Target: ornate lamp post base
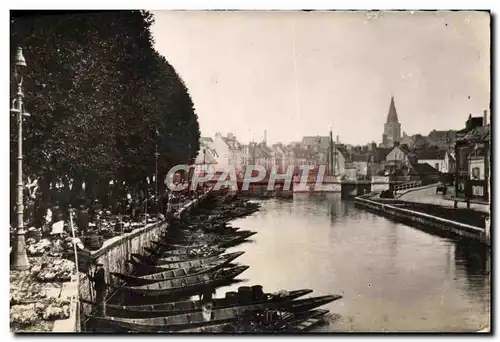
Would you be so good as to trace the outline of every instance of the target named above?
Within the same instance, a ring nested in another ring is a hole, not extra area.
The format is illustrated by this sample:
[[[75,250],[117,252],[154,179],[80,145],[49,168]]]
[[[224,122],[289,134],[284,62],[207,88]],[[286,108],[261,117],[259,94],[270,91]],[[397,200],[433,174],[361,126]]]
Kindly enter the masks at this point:
[[[30,266],[26,250],[25,237],[24,231],[23,233],[17,233],[16,240],[11,253],[11,270],[18,270],[20,271],[29,270]]]

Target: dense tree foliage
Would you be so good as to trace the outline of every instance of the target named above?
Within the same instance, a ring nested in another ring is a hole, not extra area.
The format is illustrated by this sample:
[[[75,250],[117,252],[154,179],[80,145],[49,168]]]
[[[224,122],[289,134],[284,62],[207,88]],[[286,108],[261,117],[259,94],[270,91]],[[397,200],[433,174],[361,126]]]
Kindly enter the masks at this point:
[[[82,181],[86,184],[85,198],[94,198],[107,189],[110,180],[134,187],[142,184],[155,173],[155,150],[158,143],[160,174],[165,174],[171,165],[187,162],[195,158],[199,147],[199,127],[192,101],[186,87],[171,65],[154,50],[150,27],[154,19],[148,11],[109,11],[105,12],[77,12],[47,15],[13,16],[11,20],[11,55],[14,56],[16,47],[21,45],[27,62],[24,79],[25,107],[31,115],[24,123],[24,175],[39,178],[46,202],[56,201],[50,197],[49,185],[61,181],[68,187],[71,180],[74,202],[80,195]],[[15,189],[17,142],[17,122],[11,117],[11,189]],[[13,79],[11,93],[14,97],[15,83]]]

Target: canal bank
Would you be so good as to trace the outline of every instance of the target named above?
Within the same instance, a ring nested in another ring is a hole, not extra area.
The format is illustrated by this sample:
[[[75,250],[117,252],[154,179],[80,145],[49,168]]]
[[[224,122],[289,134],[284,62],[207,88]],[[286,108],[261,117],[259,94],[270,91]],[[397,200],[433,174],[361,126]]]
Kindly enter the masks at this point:
[[[391,219],[400,221],[421,228],[434,230],[443,233],[463,238],[489,246],[490,244],[490,225],[485,222],[482,214],[470,211],[456,210],[418,203],[409,202],[397,199],[393,200],[389,199],[371,198],[367,196],[358,196],[354,201],[357,207],[371,211],[377,214]],[[455,217],[465,222],[449,219]],[[467,224],[472,221],[473,224]],[[440,216],[447,216],[446,218]]]
[[[109,302],[106,309],[107,315],[90,316],[85,331],[102,332],[106,331],[177,332],[200,332],[217,331],[254,332],[261,331],[284,332],[295,327],[298,331],[311,326],[307,323],[305,327],[293,325],[314,318],[316,325],[329,311],[315,308],[339,300],[343,296],[335,294],[293,300],[315,291],[312,289],[294,289],[279,292],[266,290],[259,284],[238,287],[237,291],[228,292],[212,301],[212,291],[226,284],[234,284],[241,281],[238,276],[248,269],[247,265],[231,264],[232,260],[241,256],[243,252],[223,254],[230,247],[239,247],[256,234],[254,231],[242,230],[226,223],[229,221],[255,214],[261,205],[239,198],[228,192],[213,195],[210,200],[183,220],[173,220],[169,222],[169,232],[157,242],[157,248],[147,249],[145,255],[133,255],[133,263],[138,266],[142,272],[133,276],[125,274],[112,274],[112,276],[126,281],[127,285],[116,287],[124,296],[113,302]],[[187,300],[192,295],[200,295],[204,300]],[[178,269],[175,271],[169,270],[158,273],[164,267]],[[186,247],[171,249],[171,247],[181,245]],[[205,306],[207,300],[211,300],[210,306]],[[210,316],[205,315],[206,309],[211,312]],[[282,319],[292,325],[284,325]]]
[[[241,229],[257,231],[252,243],[241,244],[237,249],[246,252],[239,258],[240,262],[251,267],[244,273],[244,282],[218,289],[217,295],[236,290],[239,286],[258,284],[271,291],[277,291],[281,289],[310,288],[318,295],[337,293],[344,296],[343,300],[325,306],[332,314],[328,325],[315,329],[316,332],[382,332],[386,331],[419,332],[474,332],[488,325],[490,312],[490,282],[487,267],[489,255],[484,249],[476,249],[455,240],[422,231],[356,207],[354,201],[343,201],[339,193],[320,196],[294,195],[293,201],[277,199],[255,201],[262,205],[260,211],[249,217],[232,221],[232,225]]]
[[[107,240],[99,250],[91,252],[90,259],[96,262],[103,264],[105,272],[106,282],[112,285],[121,285],[117,278],[111,277],[111,272],[130,274],[134,272],[133,266],[127,261],[132,253],[143,254],[145,247],[152,247],[152,243],[160,238],[168,229],[168,223],[164,221],[150,224],[126,234]],[[87,274],[80,273],[78,290],[81,301],[80,304],[80,317],[83,317],[92,311],[92,305],[88,302],[94,302],[95,295]],[[178,208],[174,214],[178,217],[182,217],[198,206],[209,196],[210,192],[208,191]],[[108,301],[118,294],[116,291],[108,294]]]

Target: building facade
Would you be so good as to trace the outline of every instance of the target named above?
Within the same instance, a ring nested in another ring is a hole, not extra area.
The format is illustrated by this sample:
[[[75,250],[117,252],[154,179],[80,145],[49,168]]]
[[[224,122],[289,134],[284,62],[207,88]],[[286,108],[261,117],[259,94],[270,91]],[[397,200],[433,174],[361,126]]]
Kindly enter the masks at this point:
[[[485,201],[489,201],[490,171],[490,162],[491,158],[490,143],[491,139],[490,126],[487,122],[487,113],[485,110],[483,118],[470,116],[466,123],[465,129],[457,132],[457,137],[455,147],[456,170],[455,171],[455,193],[457,197],[461,197],[467,199],[481,199]]]
[[[406,148],[402,146],[396,145],[386,156],[385,161],[385,165],[392,169],[397,169],[403,166],[409,166],[410,162],[410,158],[411,152]]]
[[[231,166],[235,167],[237,172],[241,172],[243,168],[248,162],[248,148],[244,145],[240,143],[232,133],[228,133],[225,137],[220,133],[216,133],[215,137],[212,143],[212,148],[216,151],[217,159],[217,170],[221,170],[226,167]]]
[[[420,151],[417,155],[417,162],[420,164],[426,163],[442,173],[450,173],[454,172],[454,164],[455,164],[453,156],[445,150],[426,150]]]

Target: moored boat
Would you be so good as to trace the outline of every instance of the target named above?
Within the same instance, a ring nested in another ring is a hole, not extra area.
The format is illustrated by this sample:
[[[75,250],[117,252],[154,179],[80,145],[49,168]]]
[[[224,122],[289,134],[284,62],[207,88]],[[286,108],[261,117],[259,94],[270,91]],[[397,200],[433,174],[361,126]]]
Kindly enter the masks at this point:
[[[149,305],[130,305],[126,306],[109,304],[106,305],[106,311],[108,315],[117,317],[140,318],[157,317],[181,314],[185,313],[194,312],[202,310],[203,302],[199,300],[193,301],[170,302],[166,303]],[[244,294],[232,293],[233,292],[226,293],[226,298],[216,298],[212,300],[213,309],[219,309],[237,306],[241,304],[256,304],[270,302],[281,302],[290,301],[306,295],[312,292],[312,290],[306,289],[302,289],[279,294],[264,293],[256,298],[248,298]]]
[[[185,268],[210,264],[227,258],[231,259],[225,263],[227,263],[233,260],[245,252],[236,252],[211,257],[179,262],[174,262],[166,264],[160,265],[150,265],[142,260],[138,259],[132,254],[131,257],[128,261],[133,265],[135,269],[143,275],[148,274],[161,272],[181,268]],[[236,257],[232,257],[236,255]]]
[[[319,310],[314,310],[292,315],[286,312],[282,312],[282,316],[286,316],[279,320],[278,324],[274,324],[270,326],[260,326],[260,329],[253,324],[252,328],[247,330],[246,327],[236,323],[225,323],[221,324],[204,326],[176,331],[180,333],[229,333],[229,334],[250,332],[254,333],[258,332],[285,333],[307,331],[311,329],[315,326],[323,322],[322,316],[326,315],[329,311],[327,310],[321,309]]]
[[[159,259],[154,257],[133,253],[130,255],[144,263],[149,263],[157,265],[164,265],[178,262],[194,260],[216,256],[220,255],[220,254],[224,253],[225,249],[221,248],[213,248],[215,249],[206,250],[198,254],[186,254],[172,255],[160,258]]]
[[[203,242],[207,243],[218,242],[224,243],[225,242],[229,242],[234,240],[245,239],[256,234],[256,232],[245,230],[223,235],[215,234],[203,234],[187,236],[168,236],[163,239],[159,244],[174,244],[178,242],[190,243],[197,242]]]
[[[109,317],[101,317],[89,316],[94,322],[109,327],[126,331],[155,332],[161,331],[164,332],[171,332],[204,326],[228,323],[236,320],[243,315],[251,312],[276,307],[271,304],[254,304],[241,306],[207,311],[202,311],[191,313],[162,317],[148,318],[131,318]],[[323,305],[333,300],[330,296],[321,296],[323,297],[310,298],[299,300],[289,302],[283,310],[290,312],[302,312],[307,311],[309,307],[315,307]]]
[[[207,245],[202,246],[189,246],[185,247],[173,248],[165,250],[160,250],[160,251],[145,247],[143,255],[152,259],[161,258],[178,255],[189,255],[193,256],[200,255],[204,253],[223,248]]]
[[[138,286],[123,286],[111,285],[112,288],[132,294],[137,294],[145,296],[167,296],[184,293],[195,293],[205,286],[217,286],[231,280],[248,269],[248,266],[237,266],[227,269],[220,269],[213,272],[197,275],[179,278]]]
[[[184,268],[177,268],[165,271],[150,274],[141,276],[128,275],[120,273],[112,272],[111,275],[124,281],[129,285],[135,286],[140,285],[144,285],[167,280],[211,272],[223,267],[244,253],[245,252],[235,252],[220,256],[221,258],[207,264],[200,264]]]
[[[304,332],[309,331],[320,324],[324,323],[324,316],[330,311],[323,309],[319,309],[317,310],[313,310],[308,312],[308,314],[294,320],[289,324],[287,328],[287,332],[293,333],[294,332]]]
[[[180,235],[191,236],[196,236],[202,234],[230,235],[236,233],[240,229],[239,227],[221,226],[212,226],[198,225],[200,226],[182,227],[171,227],[166,235],[162,235],[164,237]]]

